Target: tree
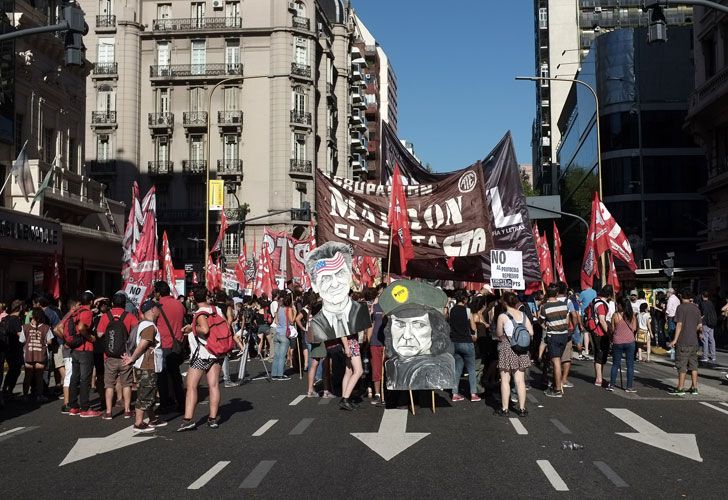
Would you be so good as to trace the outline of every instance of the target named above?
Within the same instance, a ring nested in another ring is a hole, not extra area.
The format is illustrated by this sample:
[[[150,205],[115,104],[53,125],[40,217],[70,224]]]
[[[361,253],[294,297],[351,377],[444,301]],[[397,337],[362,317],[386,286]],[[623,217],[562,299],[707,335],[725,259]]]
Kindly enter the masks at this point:
[[[520,172],[521,183],[522,189],[524,196],[528,197],[533,196],[539,196],[540,192],[533,187],[530,181],[528,174],[522,169]]]

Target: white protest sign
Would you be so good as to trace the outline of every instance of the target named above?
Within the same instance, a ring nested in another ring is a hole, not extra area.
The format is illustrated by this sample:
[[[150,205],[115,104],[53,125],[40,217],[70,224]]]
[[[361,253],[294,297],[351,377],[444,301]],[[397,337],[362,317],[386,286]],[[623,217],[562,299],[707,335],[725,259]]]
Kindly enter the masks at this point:
[[[129,282],[124,290],[126,294],[128,299],[133,303],[136,308],[139,308],[144,297],[147,289],[145,285],[130,283]]]
[[[492,288],[523,290],[525,289],[525,284],[523,272],[523,260],[521,251],[499,250],[494,249],[490,251],[491,263],[491,272],[490,283]]]
[[[239,289],[239,285],[235,273],[227,270],[223,273],[222,280],[224,289],[237,291]]]

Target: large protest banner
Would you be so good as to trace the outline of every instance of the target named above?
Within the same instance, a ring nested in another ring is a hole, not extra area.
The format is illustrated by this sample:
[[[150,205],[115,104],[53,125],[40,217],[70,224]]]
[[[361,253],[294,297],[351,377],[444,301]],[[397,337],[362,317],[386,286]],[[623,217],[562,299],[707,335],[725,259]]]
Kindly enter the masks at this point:
[[[277,232],[265,227],[263,243],[267,248],[270,256],[272,269],[276,278],[285,281],[293,279],[301,284],[305,273],[304,265],[306,257],[313,244],[313,237],[302,240],[295,239],[289,234],[285,232]]]
[[[437,182],[406,186],[407,208],[415,259],[430,259],[481,255],[489,251],[492,245],[486,230],[490,225],[485,199],[485,189],[482,166],[477,164]],[[317,238],[320,242],[337,241],[352,244],[356,255],[386,257],[388,253],[390,232],[387,217],[391,187],[336,177],[331,178],[317,170],[316,179],[316,192],[318,221]]]

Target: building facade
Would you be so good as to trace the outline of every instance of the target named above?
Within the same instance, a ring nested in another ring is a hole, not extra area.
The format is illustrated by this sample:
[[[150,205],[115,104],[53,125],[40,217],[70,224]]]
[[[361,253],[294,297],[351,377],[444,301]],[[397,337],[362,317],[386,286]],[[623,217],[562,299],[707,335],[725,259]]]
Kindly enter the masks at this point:
[[[581,64],[595,38],[620,28],[647,26],[648,15],[641,10],[642,0],[534,0],[535,70],[537,76],[570,79],[580,70]],[[562,113],[570,88],[568,83],[544,81],[537,83],[536,98],[536,117],[533,124],[532,143],[533,161],[536,186],[540,187],[543,194],[558,194],[559,165],[556,160],[556,152],[561,141],[558,120]],[[668,25],[680,26],[692,24],[692,7],[681,7],[664,8]]]
[[[314,204],[314,169],[346,177],[367,178],[368,130],[351,118],[365,115],[368,62],[361,49],[354,46],[355,24],[351,9],[341,0],[256,0],[234,1],[142,0],[130,3],[111,0],[81,0],[88,19],[97,20],[86,40],[93,69],[87,84],[89,98],[86,116],[94,132],[86,137],[87,163],[93,176],[109,184],[109,192],[127,200],[133,179],[141,178],[143,187],[156,185],[159,227],[168,231],[176,266],[186,263],[202,264],[206,175],[226,182],[225,208],[228,219],[254,218]],[[240,235],[248,241],[261,241],[263,226],[301,234],[309,222],[293,220],[289,211],[246,224]],[[229,231],[225,254],[238,254],[240,241],[237,231]],[[214,238],[219,213],[212,212],[210,240]]]
[[[68,67],[64,65],[64,40],[52,33],[17,38],[3,46],[2,84],[4,105],[0,138],[0,164],[5,178],[14,160],[25,145],[34,192],[45,179],[49,186],[36,198],[33,191],[26,198],[14,180],[8,182],[1,197],[0,222],[0,296],[4,301],[9,298],[27,298],[33,291],[41,291],[48,260],[56,254],[62,270],[61,282],[64,294],[73,294],[88,287],[99,293],[111,293],[120,287],[121,236],[119,228],[123,229],[124,205],[106,198],[104,185],[89,178],[83,167],[87,67]],[[56,2],[15,0],[4,4],[5,31],[19,30],[58,23],[59,11]]]
[[[707,273],[708,262],[704,255],[696,253],[696,247],[705,239],[706,200],[698,191],[705,181],[706,167],[703,151],[683,129],[690,94],[693,88],[692,31],[691,27],[671,27],[669,44],[647,44],[646,28],[616,30],[595,39],[577,77],[595,87],[600,101],[602,177],[604,203],[629,237],[638,266],[637,275],[639,279],[668,281],[659,272],[660,263],[668,252],[675,252],[676,279],[697,279]],[[560,120],[562,139],[558,152],[558,160],[561,166],[560,185],[562,204],[566,212],[586,207],[598,185],[595,101],[591,93],[579,84],[572,88]]]
[[[699,245],[698,250],[710,256],[711,262],[718,270],[711,285],[721,287],[724,291],[728,285],[728,78],[728,16],[711,9],[696,6],[694,32],[695,90],[691,97],[689,111],[686,122],[687,128],[704,148],[708,167],[707,181],[699,191],[704,194],[708,203],[707,226],[707,240]]]

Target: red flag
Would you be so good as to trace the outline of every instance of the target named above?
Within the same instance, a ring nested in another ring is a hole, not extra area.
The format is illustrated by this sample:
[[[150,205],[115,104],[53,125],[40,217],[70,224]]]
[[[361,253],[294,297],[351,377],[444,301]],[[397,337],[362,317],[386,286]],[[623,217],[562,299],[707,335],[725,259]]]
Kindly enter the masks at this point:
[[[166,231],[163,232],[162,253],[161,279],[169,285],[171,293],[175,298],[180,295],[176,288],[173,263],[167,235]]]
[[[54,253],[53,259],[48,261],[44,271],[43,288],[56,300],[60,298],[60,267],[57,253]]]
[[[130,210],[128,217],[122,242],[123,257],[122,258],[122,276],[125,280],[128,276],[129,267],[131,263],[132,255],[136,245],[135,235],[136,225],[136,208],[139,204],[138,198],[139,196],[139,188],[135,180],[132,189],[132,200]]]
[[[270,255],[267,246],[263,244],[260,254],[254,287],[254,293],[258,296],[265,296],[270,298],[273,290],[276,286],[272,269]]]
[[[138,308],[144,300],[152,291],[152,283],[159,265],[157,250],[156,231],[156,226],[153,213],[150,210],[145,216],[142,233],[131,261],[129,276],[124,285],[124,289],[127,295],[134,305]]]
[[[193,285],[197,285],[199,282],[198,276],[196,272],[193,271],[192,274],[192,283]]]
[[[596,232],[594,238],[596,251],[598,256],[609,250],[620,260],[627,264],[632,271],[635,271],[637,268],[631,246],[624,232],[605,206],[599,199],[598,193],[595,193],[593,201],[592,210],[593,214],[592,219],[595,223]]]
[[[224,210],[221,212],[220,229],[219,234],[217,239],[210,251],[210,253],[221,252],[223,251],[223,247],[225,235],[225,233],[228,227],[228,222]]]
[[[400,272],[405,275],[408,261],[414,259],[414,249],[412,243],[410,231],[405,192],[398,164],[395,164],[394,173],[392,177],[392,186],[388,216],[389,223],[393,236],[396,236],[396,242],[399,248],[400,264]]]
[[[608,284],[612,286],[615,294],[620,292],[621,288],[618,278],[613,258],[611,253],[609,253],[609,268],[607,280]]]
[[[222,257],[218,257],[216,264],[216,273],[217,273],[215,278],[216,288],[220,289],[224,289],[223,282],[223,266]]]
[[[537,225],[533,224],[533,232],[537,250],[542,278],[543,283],[547,285],[553,283],[553,272],[551,262],[551,255],[546,235],[542,237],[540,236]]]
[[[206,269],[205,282],[206,286],[209,292],[213,292],[213,291],[220,286],[217,282],[218,271],[215,263],[211,254],[208,254],[208,260]]]
[[[566,280],[561,250],[561,241],[559,232],[554,220],[553,224],[554,250],[554,267],[559,281],[565,283],[566,283]]]
[[[241,290],[245,290],[247,286],[246,270],[247,266],[247,245],[243,243],[242,249],[237,259],[235,270],[235,275]]]
[[[580,275],[580,282],[582,290],[593,286],[593,277],[599,277],[599,272],[597,262],[598,257],[595,243],[596,233],[596,228],[597,198],[596,192],[595,194],[592,209],[590,224],[586,238],[584,255]]]
[[[448,268],[451,272],[454,272],[455,271],[454,267],[455,257],[450,257],[446,260],[446,264]]]

